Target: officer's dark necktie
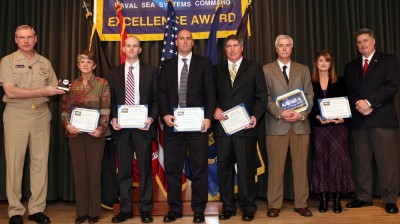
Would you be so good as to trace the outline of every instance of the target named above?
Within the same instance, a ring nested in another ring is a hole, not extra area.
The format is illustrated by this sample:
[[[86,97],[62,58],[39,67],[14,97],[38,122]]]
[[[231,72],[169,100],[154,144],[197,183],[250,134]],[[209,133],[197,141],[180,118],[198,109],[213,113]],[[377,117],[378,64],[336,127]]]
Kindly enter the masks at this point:
[[[285,79],[287,84],[289,84],[289,80],[286,72],[287,67],[285,64],[283,67],[283,75]]]
[[[180,84],[178,93],[179,99],[179,106],[182,107],[186,107],[186,103],[187,87],[188,75],[189,71],[188,70],[188,66],[186,62],[188,60],[185,58],[181,59],[183,60],[184,65],[182,68],[180,80]]]

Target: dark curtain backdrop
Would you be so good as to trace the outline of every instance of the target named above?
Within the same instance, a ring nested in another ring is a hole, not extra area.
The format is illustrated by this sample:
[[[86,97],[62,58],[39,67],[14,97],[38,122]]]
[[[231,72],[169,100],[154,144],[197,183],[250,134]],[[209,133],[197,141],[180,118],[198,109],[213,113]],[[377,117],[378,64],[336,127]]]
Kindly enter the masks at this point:
[[[312,69],[314,56],[319,51],[325,48],[331,50],[335,58],[336,68],[339,75],[343,74],[344,64],[358,56],[354,40],[354,34],[357,29],[367,27],[375,31],[378,50],[400,56],[400,0],[352,0],[253,0],[253,11],[250,16],[251,26],[250,51],[251,59],[256,62],[262,64],[270,63],[276,59],[274,47],[275,37],[280,34],[290,34],[294,40],[293,60],[307,65]],[[0,58],[17,50],[14,40],[15,29],[22,24],[29,24],[35,28],[38,38],[36,51],[49,59],[52,63],[54,69],[59,78],[75,79],[79,75],[76,65],[76,56],[79,51],[88,48],[89,43],[90,29],[82,8],[82,0],[1,0],[0,5]],[[72,173],[67,143],[64,137],[60,121],[60,97],[52,97],[51,102],[51,110],[53,115],[51,145],[49,163],[49,181],[48,200],[55,200],[60,198],[64,200],[75,200]],[[161,42],[142,42],[143,49],[140,60],[158,66]],[[0,200],[6,200],[5,187],[5,165],[3,128],[0,124]],[[119,64],[119,42],[102,42],[103,46],[112,66]],[[288,165],[285,180],[285,198],[292,198],[292,181],[290,173],[290,167]],[[265,174],[260,179],[257,195],[265,198],[267,185]],[[206,40],[195,41],[194,53],[205,55]],[[25,172],[23,183],[23,197],[29,196],[29,172]],[[223,40],[219,40],[219,59],[224,60]],[[3,117],[4,104],[0,102],[0,121]],[[265,149],[261,149],[265,162],[267,162]],[[375,182],[374,192],[378,195],[378,186]],[[29,159],[25,166],[25,171],[29,171]],[[0,98],[5,94],[0,88]],[[90,8],[92,8],[93,0],[89,0]],[[400,162],[399,151],[396,156]],[[400,173],[398,178],[400,183]],[[400,102],[399,96],[397,102]]]

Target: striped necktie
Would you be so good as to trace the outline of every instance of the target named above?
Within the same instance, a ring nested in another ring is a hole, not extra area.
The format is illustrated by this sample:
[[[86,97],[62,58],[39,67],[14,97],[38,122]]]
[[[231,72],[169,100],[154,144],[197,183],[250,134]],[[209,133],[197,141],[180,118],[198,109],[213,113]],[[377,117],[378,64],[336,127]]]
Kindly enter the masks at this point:
[[[236,69],[236,64],[232,64],[230,71],[231,86],[232,84],[232,87],[237,74]]]
[[[125,94],[125,104],[128,105],[134,105],[135,103],[135,82],[133,72],[133,66],[130,66],[129,69],[127,76]]]
[[[186,64],[187,59],[185,58],[181,59],[183,60],[184,65],[182,68],[180,80],[180,84],[178,93],[179,101],[178,103],[180,107],[186,107],[187,90],[188,74],[189,72],[187,62]]]

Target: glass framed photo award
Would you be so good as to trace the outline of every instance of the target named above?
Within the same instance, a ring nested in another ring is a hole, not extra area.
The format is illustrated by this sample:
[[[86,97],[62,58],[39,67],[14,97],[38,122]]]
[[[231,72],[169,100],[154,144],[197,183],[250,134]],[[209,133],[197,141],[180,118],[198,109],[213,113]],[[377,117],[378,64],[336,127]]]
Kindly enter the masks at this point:
[[[307,110],[309,106],[309,104],[303,90],[299,89],[297,89],[277,97],[275,101],[277,106],[281,107],[284,110],[293,110],[299,113],[300,112]]]

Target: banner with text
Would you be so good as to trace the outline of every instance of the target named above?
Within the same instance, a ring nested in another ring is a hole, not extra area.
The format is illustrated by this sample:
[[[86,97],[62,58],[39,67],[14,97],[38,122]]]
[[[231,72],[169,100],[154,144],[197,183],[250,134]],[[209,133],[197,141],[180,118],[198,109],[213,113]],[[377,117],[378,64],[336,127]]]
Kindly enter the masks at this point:
[[[222,11],[219,17],[219,23],[217,35],[218,38],[224,38],[232,34],[236,34],[236,31],[240,23],[243,14],[248,4],[248,0],[174,0],[174,7],[178,20],[181,29],[187,29],[191,31],[194,39],[207,39],[209,35],[209,31],[211,27],[217,5],[221,2],[223,5]],[[142,41],[156,41],[164,39],[164,32],[166,21],[167,0],[119,0],[122,6],[122,11],[124,18],[128,35],[135,35]],[[102,41],[120,41],[119,28],[119,20],[115,8],[115,0],[95,0],[95,14],[94,18],[98,33]]]

